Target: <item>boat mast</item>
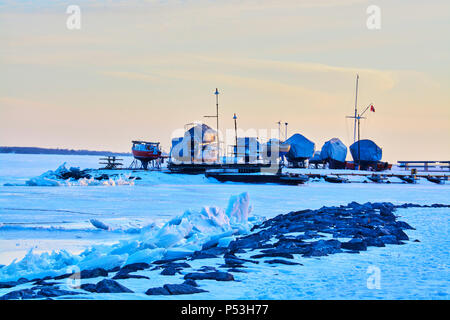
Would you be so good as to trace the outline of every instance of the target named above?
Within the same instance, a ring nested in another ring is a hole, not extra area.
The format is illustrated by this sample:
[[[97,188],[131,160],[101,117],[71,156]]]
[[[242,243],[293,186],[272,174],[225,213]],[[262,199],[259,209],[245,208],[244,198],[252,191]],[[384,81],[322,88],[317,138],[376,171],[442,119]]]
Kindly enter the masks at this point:
[[[220,162],[220,149],[219,132],[219,104],[218,100],[219,94],[217,87],[215,92],[216,98],[216,114],[217,132],[217,161]]]
[[[234,121],[235,131],[235,159],[237,159],[238,149],[238,144],[237,127],[237,119],[236,112],[233,117]]]
[[[288,122],[285,122],[285,140],[287,140],[287,136],[288,126]]]
[[[281,121],[279,121],[277,122],[278,126],[278,138],[280,142],[281,140]]]
[[[362,169],[361,168],[360,150],[360,120],[361,118],[359,114],[358,115],[357,119],[358,123],[358,170]]]
[[[356,82],[356,86],[355,103],[354,120],[354,142],[356,142],[356,134],[357,116],[357,106],[358,92],[358,88],[359,76],[357,73]],[[358,139],[359,141],[359,136]]]
[[[355,105],[355,109],[354,116],[347,116],[347,118],[351,118],[354,119],[354,144],[356,141],[356,134],[358,134],[358,169],[360,169],[361,160],[360,159],[360,120],[365,118],[361,116],[367,111],[370,105],[364,110],[362,114],[358,114],[357,102],[358,90],[359,75],[357,73],[356,82],[356,86]]]

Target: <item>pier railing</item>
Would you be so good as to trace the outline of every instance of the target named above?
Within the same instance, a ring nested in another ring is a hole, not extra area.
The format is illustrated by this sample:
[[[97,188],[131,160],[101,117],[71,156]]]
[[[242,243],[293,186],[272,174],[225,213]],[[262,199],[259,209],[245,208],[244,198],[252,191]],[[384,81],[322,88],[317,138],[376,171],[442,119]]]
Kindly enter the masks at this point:
[[[433,172],[450,171],[450,161],[398,161],[398,167],[406,170],[417,169],[417,171]]]

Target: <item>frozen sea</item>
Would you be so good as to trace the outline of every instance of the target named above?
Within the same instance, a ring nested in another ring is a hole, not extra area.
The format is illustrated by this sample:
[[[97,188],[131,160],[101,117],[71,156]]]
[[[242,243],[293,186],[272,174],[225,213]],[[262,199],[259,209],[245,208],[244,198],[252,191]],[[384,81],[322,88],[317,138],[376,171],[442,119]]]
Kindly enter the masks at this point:
[[[180,215],[187,210],[200,210],[205,206],[226,207],[230,196],[248,192],[253,216],[267,218],[297,210],[333,205],[347,204],[352,201],[363,202],[389,201],[395,204],[410,203],[428,204],[439,203],[450,204],[450,184],[438,185],[425,181],[413,185],[396,183],[386,184],[364,183],[334,184],[323,182],[310,182],[302,186],[260,185],[228,183],[222,184],[205,178],[201,175],[175,175],[158,172],[139,173],[142,179],[125,185],[25,186],[26,181],[67,162],[67,167],[98,168],[98,157],[87,156],[39,155],[0,154],[0,264],[8,265],[15,259],[22,259],[32,247],[36,253],[64,250],[76,255],[91,246],[101,244],[110,245],[133,237],[132,231],[153,223],[160,226],[172,218]],[[277,266],[257,265],[247,273],[234,275],[239,281],[228,283],[225,290],[212,281],[205,281],[208,292],[186,297],[197,299],[448,299],[450,295],[450,238],[449,231],[450,209],[400,209],[397,214],[416,229],[407,233],[411,240],[419,238],[420,242],[408,241],[406,245],[381,248],[372,248],[360,254],[339,254],[318,258],[301,258],[302,266]],[[152,298],[143,294],[151,285],[135,278],[122,282],[137,293],[120,296],[100,295],[96,298],[122,298],[131,299]],[[89,221],[95,218],[112,227],[110,231],[96,229]],[[379,276],[379,286],[372,289],[368,282],[375,271]],[[131,163],[132,158],[125,158],[125,164]],[[153,282],[163,281],[151,276]],[[6,290],[0,289],[0,296]]]

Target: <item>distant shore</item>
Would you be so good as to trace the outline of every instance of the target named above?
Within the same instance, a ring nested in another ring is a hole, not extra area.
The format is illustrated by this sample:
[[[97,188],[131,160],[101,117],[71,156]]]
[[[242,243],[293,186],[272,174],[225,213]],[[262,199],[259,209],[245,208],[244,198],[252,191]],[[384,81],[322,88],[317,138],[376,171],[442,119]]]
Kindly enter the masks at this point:
[[[45,154],[68,155],[81,155],[114,156],[131,156],[131,153],[125,153],[106,151],[81,150],[66,149],[52,148],[28,147],[12,147],[0,146],[0,153],[5,153],[28,154]]]

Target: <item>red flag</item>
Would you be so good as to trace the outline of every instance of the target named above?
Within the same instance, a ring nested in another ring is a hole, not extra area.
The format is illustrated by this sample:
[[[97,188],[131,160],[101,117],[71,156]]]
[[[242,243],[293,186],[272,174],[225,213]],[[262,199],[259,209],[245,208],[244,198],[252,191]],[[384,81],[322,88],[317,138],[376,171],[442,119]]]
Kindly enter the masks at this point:
[[[373,105],[371,105],[370,110],[371,112],[375,112],[375,109]]]

